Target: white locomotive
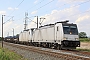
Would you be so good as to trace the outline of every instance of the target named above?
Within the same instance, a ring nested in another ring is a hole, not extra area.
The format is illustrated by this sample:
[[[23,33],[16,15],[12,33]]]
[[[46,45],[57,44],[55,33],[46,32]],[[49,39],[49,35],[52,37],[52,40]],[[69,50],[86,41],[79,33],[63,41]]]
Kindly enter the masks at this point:
[[[27,30],[26,30],[21,33],[20,32],[19,38],[19,42],[26,42],[32,45],[37,46],[46,47],[50,48],[65,49],[75,49],[76,47],[80,47],[80,43],[78,33],[77,25],[72,23],[73,24],[68,23],[68,21],[63,21],[61,22],[57,22],[54,24],[49,24],[42,26],[41,26],[37,29],[38,28],[34,28]]]

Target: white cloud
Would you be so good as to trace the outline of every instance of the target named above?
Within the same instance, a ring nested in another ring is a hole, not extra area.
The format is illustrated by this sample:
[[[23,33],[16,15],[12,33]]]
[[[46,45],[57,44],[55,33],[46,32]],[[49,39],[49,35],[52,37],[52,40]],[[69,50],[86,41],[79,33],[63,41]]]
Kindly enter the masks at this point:
[[[75,7],[78,3],[79,4],[86,2],[89,2],[89,0],[58,0],[58,6],[60,6],[60,4],[64,5],[62,4],[66,5],[69,4],[70,6],[70,3],[73,7],[75,4]]]
[[[63,21],[70,19],[72,20],[70,21],[75,22],[75,19],[69,16],[71,15],[75,15],[73,14],[79,13],[78,7],[74,7],[72,8],[68,8],[61,10],[54,10],[49,14],[47,14],[43,16],[40,16],[46,18],[46,20],[45,18],[42,24],[43,25],[51,23],[54,23],[58,21],[62,21],[65,20]],[[36,27],[36,24],[33,22],[31,22],[29,28],[32,27]],[[36,22],[36,19],[34,19],[32,20]],[[39,16],[39,18],[40,18],[40,17]],[[71,18],[72,18],[73,19],[71,19]],[[39,19],[39,21],[40,21],[40,20]]]
[[[46,18],[45,23],[51,22],[55,22],[65,20],[71,19],[73,17],[70,17],[70,16],[75,14],[79,12],[78,7],[74,7],[72,8],[68,8],[61,10],[54,10],[51,12],[52,13],[44,16]],[[73,22],[75,21],[73,20],[72,20]]]
[[[23,24],[18,24],[12,21],[10,21],[5,24],[4,25],[4,36],[7,36],[8,32],[10,37],[11,35],[12,37],[13,32],[13,28],[15,33],[14,35],[19,34],[23,29]]]
[[[8,7],[8,10],[13,10],[13,8],[12,7]]]
[[[19,34],[22,30],[23,32],[24,26],[23,24],[22,24],[17,24],[14,26],[15,32],[16,34],[14,35]]]
[[[15,8],[13,9],[18,10],[20,8]]]
[[[67,2],[65,3],[70,2],[70,3],[73,2],[71,3],[80,2],[84,2],[89,0],[57,0],[60,2]]]
[[[38,3],[38,0],[37,0],[33,3],[35,4]]]
[[[10,21],[4,24],[4,36],[7,35],[8,32],[12,32],[11,29],[13,25],[13,21]]]
[[[14,21],[10,21],[4,24],[5,31],[10,30],[8,29],[12,27],[9,26],[12,26],[13,22]],[[6,30],[6,28],[7,28],[7,29]]]
[[[84,13],[77,15],[79,16],[75,18],[77,18],[75,22],[76,22],[78,26],[79,32],[83,32],[82,31],[86,32],[88,36],[90,36],[90,32],[89,29],[90,31],[89,25],[90,27],[90,12],[84,12]],[[86,10],[86,11],[90,11],[90,10]]]
[[[75,22],[78,23],[78,28],[79,28],[79,31],[87,31],[87,33],[90,33],[89,30],[90,30],[90,28],[87,27],[85,26],[90,26],[89,22],[90,22],[89,20],[90,20],[90,17],[89,16],[90,16],[90,13],[89,12],[87,14],[79,14],[80,13],[80,10],[79,9],[80,6],[77,7],[70,7],[70,8],[66,8],[61,10],[52,10],[52,12],[50,14],[45,14],[45,15],[38,17],[40,18],[41,17],[47,18],[43,21],[42,25],[49,24],[49,23],[54,23],[59,21],[69,20],[71,22],[75,23]],[[5,29],[6,30],[6,34],[9,31],[9,29],[12,29],[12,27],[9,27],[9,26],[13,26],[14,25],[14,28],[15,28],[15,33],[17,33],[17,32],[20,33],[23,29],[24,26],[20,24],[10,23],[10,22],[4,27],[8,29]],[[33,22],[31,22],[28,24],[28,28],[34,28],[37,27],[36,23]],[[31,14],[36,14],[37,13],[37,11],[33,11]],[[37,20],[36,17],[32,20],[36,22]],[[88,25],[86,25],[86,22]],[[79,0],[80,2],[81,0]],[[70,1],[73,1],[73,0]],[[85,1],[85,0],[82,1]],[[36,0],[37,1],[37,0]],[[17,8],[18,9],[18,8]],[[40,21],[40,20],[39,20]],[[89,35],[90,35],[90,34]]]
[[[80,22],[85,20],[90,19],[90,16],[89,15],[85,15],[80,17],[74,22],[79,23],[80,23]]]
[[[36,16],[28,25],[28,28],[36,28],[36,23],[34,22],[37,22]]]
[[[81,11],[79,9],[80,6],[76,7],[72,7],[61,10],[53,10],[50,14],[46,14],[42,16],[40,16],[46,18],[43,22],[42,25],[48,24],[51,23],[55,23],[55,22],[68,20],[73,23],[78,23],[77,26],[78,24],[79,33],[81,31],[85,31],[87,34],[88,35],[90,36],[90,33],[89,35],[90,32],[89,32],[90,28],[88,28],[90,25],[89,21],[90,23],[90,12],[81,13]],[[31,22],[28,26],[29,28],[34,27],[36,27],[36,24],[33,22]],[[36,18],[32,20],[36,22],[36,19]],[[86,11],[87,11],[87,10],[86,9]],[[39,19],[39,21],[40,21],[40,20]],[[86,26],[87,26],[87,27],[86,28]],[[39,17],[39,18],[40,18],[40,17]]]
[[[31,12],[31,14],[36,14],[37,12],[38,11],[35,11]]]
[[[0,14],[2,14],[6,15],[6,11],[0,11]]]
[[[16,8],[8,7],[8,10],[18,10],[20,8],[18,8],[14,7]]]

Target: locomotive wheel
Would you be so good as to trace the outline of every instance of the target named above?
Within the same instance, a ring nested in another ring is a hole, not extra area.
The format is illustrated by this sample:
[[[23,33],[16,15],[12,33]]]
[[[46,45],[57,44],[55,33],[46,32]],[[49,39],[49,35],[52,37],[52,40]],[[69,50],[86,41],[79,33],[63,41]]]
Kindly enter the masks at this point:
[[[57,49],[60,50],[62,50],[62,45],[58,44],[58,45]]]

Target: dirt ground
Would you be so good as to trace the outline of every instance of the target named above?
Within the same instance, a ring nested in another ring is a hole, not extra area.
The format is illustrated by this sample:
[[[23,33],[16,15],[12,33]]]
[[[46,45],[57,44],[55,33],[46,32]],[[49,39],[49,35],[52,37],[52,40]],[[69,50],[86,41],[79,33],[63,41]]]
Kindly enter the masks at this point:
[[[81,42],[80,45],[81,43],[80,47],[77,48],[86,49],[90,49],[90,42]]]

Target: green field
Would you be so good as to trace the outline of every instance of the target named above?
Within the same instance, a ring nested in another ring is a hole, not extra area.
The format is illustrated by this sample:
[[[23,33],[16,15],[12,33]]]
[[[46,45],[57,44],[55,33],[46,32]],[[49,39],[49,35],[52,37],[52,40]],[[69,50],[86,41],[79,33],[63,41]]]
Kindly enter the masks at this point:
[[[81,49],[78,48],[75,50],[82,51],[90,52],[90,49]]]
[[[80,38],[80,40],[79,38],[80,42],[90,42],[90,38]]]
[[[21,56],[12,51],[8,51],[10,50],[4,48],[3,50],[0,46],[0,60],[27,60],[25,59]]]
[[[79,38],[80,42],[90,43],[90,38]],[[84,51],[90,52],[90,49],[82,49],[78,48],[75,50]]]

